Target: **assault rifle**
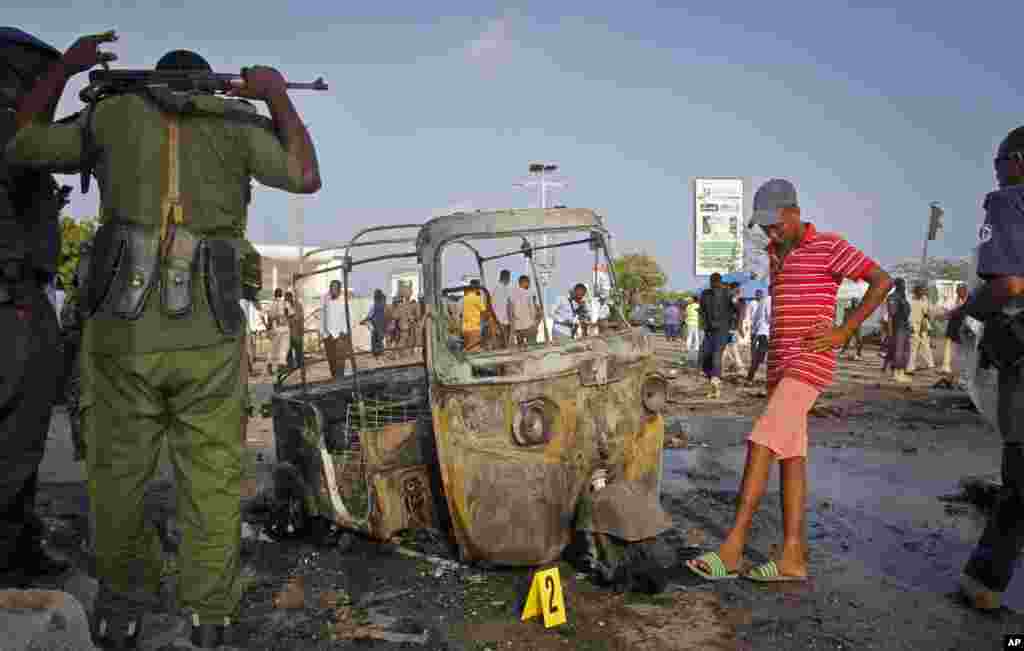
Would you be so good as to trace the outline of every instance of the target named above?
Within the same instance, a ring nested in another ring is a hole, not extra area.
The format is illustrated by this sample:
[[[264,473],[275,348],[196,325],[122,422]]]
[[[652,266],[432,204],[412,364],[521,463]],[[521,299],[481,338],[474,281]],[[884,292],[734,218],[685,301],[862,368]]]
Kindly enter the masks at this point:
[[[83,92],[83,100],[86,95],[97,96],[104,94],[123,92],[158,86],[180,91],[223,93],[244,85],[244,79],[241,74],[219,73],[189,70],[166,70],[124,69],[122,70],[92,70],[89,75],[89,85]],[[286,87],[291,90],[305,90],[324,91],[328,90],[328,85],[321,77],[312,82],[287,82]]]

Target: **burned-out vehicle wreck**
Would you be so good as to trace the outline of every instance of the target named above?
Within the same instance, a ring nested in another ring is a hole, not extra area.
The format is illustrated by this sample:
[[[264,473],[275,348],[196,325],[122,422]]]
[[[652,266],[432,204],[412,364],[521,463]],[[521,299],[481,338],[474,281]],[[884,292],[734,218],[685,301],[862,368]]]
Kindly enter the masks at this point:
[[[479,270],[482,292],[489,303],[488,278],[496,278],[495,262],[516,258],[538,277],[533,259],[539,234],[560,241],[548,247],[576,247],[611,268],[611,238],[602,218],[591,210],[558,208],[459,213],[436,218],[420,226],[380,227],[361,232],[347,245],[342,264],[347,296],[348,278],[360,265],[400,257],[415,258],[423,270],[423,349],[416,362],[363,370],[329,381],[278,388],[272,402],[278,465],[275,474],[278,494],[298,522],[319,521],[385,541],[404,530],[427,529],[443,534],[462,561],[509,566],[534,566],[558,560],[570,546],[576,557],[593,568],[610,567],[623,549],[647,547],[672,525],[659,503],[668,382],[658,373],[649,335],[631,326],[614,310],[593,320],[590,333],[564,341],[549,337],[547,321],[541,319],[542,342],[521,346],[495,345],[467,353],[449,307],[451,297],[470,289],[462,283],[446,285],[442,257],[454,248],[471,252]],[[409,245],[402,253],[353,258],[351,252],[380,243]],[[390,229],[405,229],[416,237],[371,239]],[[482,242],[504,243],[494,255],[481,254]]]

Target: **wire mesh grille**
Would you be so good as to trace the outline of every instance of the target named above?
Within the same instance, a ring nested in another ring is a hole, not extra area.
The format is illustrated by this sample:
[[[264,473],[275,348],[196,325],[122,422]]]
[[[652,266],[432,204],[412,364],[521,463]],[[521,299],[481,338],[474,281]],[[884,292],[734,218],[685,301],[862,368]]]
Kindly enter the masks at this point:
[[[429,404],[420,399],[388,400],[379,398],[354,401],[347,406],[346,413],[346,428],[351,450],[357,450],[361,448],[359,439],[360,433],[379,431],[391,425],[416,421],[421,416],[430,416]]]

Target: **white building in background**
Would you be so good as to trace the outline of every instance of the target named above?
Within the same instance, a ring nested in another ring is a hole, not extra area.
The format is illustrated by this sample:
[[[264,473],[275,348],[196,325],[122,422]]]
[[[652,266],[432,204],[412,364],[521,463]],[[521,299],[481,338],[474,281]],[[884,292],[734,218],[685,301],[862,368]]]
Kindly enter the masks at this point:
[[[300,248],[294,245],[254,244],[254,247],[262,257],[263,289],[271,295],[278,288],[293,292],[293,276],[299,270]],[[298,293],[302,299],[307,302],[326,293],[331,280],[341,280],[341,269],[337,271],[310,277],[304,280]],[[341,250],[331,250],[307,257],[302,263],[303,271],[307,272],[340,265]],[[312,251],[320,247],[309,245],[302,248],[304,252]]]

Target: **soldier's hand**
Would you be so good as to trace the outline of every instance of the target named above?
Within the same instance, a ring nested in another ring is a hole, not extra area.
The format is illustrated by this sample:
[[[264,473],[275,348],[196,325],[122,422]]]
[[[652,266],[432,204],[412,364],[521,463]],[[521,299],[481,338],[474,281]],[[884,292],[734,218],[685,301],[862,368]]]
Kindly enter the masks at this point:
[[[119,40],[115,30],[110,30],[104,33],[84,36],[80,37],[63,55],[62,61],[71,76],[86,71],[98,64],[104,64],[117,59],[115,54],[108,52],[101,52],[98,47],[102,44]]]
[[[276,95],[287,93],[286,81],[283,76],[274,68],[262,66],[252,66],[254,67],[243,68],[241,72],[243,83],[239,86],[234,87],[229,93],[230,95],[248,99],[265,101]]]

